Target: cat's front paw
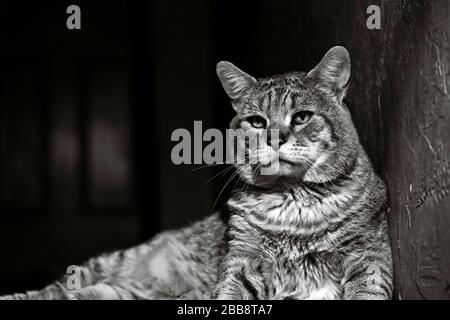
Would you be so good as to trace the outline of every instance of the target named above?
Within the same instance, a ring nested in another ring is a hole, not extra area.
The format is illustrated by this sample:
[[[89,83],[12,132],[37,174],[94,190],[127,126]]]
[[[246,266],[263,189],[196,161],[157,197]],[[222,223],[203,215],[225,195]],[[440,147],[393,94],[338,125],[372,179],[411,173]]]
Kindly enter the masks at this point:
[[[243,298],[241,294],[240,295],[240,290],[236,290],[238,289],[230,286],[224,286],[219,285],[214,291],[213,295],[213,299],[218,300],[242,300]]]
[[[214,295],[214,299],[219,300],[254,300],[258,298],[251,292],[242,287],[243,288],[237,287],[230,287],[228,288],[224,288],[220,290]]]
[[[219,294],[214,298],[217,300],[241,300],[243,299],[241,295],[232,294],[228,294],[224,293],[223,294]]]

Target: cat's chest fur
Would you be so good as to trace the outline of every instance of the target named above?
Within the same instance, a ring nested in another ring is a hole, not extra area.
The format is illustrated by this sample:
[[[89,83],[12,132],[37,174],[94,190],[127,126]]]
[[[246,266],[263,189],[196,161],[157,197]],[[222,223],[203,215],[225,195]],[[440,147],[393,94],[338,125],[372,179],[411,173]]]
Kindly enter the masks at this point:
[[[340,256],[334,249],[333,233],[323,232],[330,221],[336,221],[342,215],[335,203],[340,199],[338,194],[331,199],[321,199],[301,189],[284,191],[267,194],[253,195],[238,198],[229,202],[234,213],[230,222],[230,232],[234,234],[235,241],[241,242],[253,252],[259,252],[252,259],[260,260],[256,264],[261,264],[258,269],[266,286],[264,296],[269,299],[338,299],[342,292],[341,282],[342,276]]]
[[[266,299],[311,299],[315,300],[330,299],[337,299],[341,296],[342,290],[341,284],[342,274],[341,263],[339,255],[334,252],[300,252],[303,250],[301,242],[289,244],[283,243],[285,240],[280,239],[277,249],[273,249],[273,243],[270,247],[266,247],[262,243],[265,253],[259,262],[267,265],[266,268],[262,267],[261,270],[267,270],[262,275],[267,286]]]

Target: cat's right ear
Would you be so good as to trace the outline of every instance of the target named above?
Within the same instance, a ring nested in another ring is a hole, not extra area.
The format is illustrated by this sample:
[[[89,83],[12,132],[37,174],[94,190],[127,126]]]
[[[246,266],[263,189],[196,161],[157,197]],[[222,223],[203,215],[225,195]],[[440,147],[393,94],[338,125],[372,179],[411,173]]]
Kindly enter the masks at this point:
[[[348,82],[350,77],[351,68],[350,55],[346,48],[339,46],[335,46],[328,51],[318,65],[308,73],[306,77],[316,79],[323,85],[335,91],[341,100],[345,96],[347,89]]]
[[[222,61],[217,64],[216,69],[217,74],[220,80],[225,91],[231,100],[235,100],[247,94],[249,89],[257,82],[256,79],[241,70],[229,62]]]

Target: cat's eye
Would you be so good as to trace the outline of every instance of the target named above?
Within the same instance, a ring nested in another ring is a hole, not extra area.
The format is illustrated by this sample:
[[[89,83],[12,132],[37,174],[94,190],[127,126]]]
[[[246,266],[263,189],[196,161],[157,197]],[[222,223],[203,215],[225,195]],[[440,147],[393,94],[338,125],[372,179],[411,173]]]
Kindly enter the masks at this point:
[[[252,116],[245,119],[255,128],[265,128],[266,126],[266,121],[263,117],[257,116]]]
[[[312,112],[308,111],[300,111],[293,115],[292,122],[295,125],[301,125],[307,123],[311,118],[313,114]]]

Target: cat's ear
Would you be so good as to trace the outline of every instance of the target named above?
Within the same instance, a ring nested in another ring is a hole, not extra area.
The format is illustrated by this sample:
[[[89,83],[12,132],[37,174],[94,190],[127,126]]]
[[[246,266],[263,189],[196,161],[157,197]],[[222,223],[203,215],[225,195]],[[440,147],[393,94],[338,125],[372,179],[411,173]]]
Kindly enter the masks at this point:
[[[341,99],[345,96],[350,76],[351,68],[351,64],[350,55],[346,48],[339,46],[335,46],[328,51],[317,66],[307,74],[307,78],[311,78],[315,79],[330,89],[335,90]]]
[[[217,64],[216,68],[217,74],[220,80],[225,91],[232,100],[239,98],[245,95],[252,86],[257,82],[255,78],[247,74],[229,62],[222,61]]]

